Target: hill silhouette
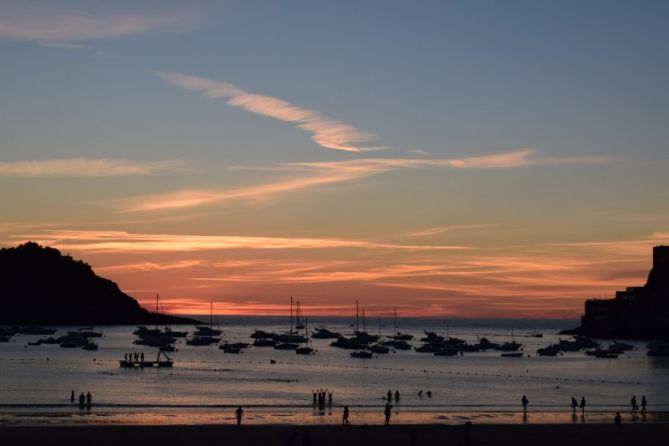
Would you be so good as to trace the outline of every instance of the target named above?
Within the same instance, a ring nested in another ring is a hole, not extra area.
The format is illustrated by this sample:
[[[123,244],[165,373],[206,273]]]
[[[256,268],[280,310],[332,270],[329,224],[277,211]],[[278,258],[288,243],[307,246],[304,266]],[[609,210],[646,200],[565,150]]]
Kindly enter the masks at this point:
[[[42,246],[31,241],[14,248],[0,248],[0,324],[41,325],[104,325],[127,324],[189,324],[198,322],[190,319],[160,314],[152,313],[141,307],[137,301],[120,290],[117,284],[110,280],[97,276],[90,265],[80,260],[74,260],[71,256],[63,255],[56,249]]]

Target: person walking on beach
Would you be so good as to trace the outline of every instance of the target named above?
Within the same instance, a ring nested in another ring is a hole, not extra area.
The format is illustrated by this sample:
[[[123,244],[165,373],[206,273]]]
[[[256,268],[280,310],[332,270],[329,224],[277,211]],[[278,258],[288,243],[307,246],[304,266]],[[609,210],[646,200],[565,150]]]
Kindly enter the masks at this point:
[[[235,414],[235,416],[238,428],[240,426],[241,426],[242,419],[244,415],[244,412],[241,406],[240,406],[236,409]]]
[[[637,400],[635,395],[634,394],[631,400],[630,399],[630,404],[632,408],[631,414],[636,415],[638,408]]]
[[[386,398],[388,402],[392,401],[393,396],[391,390],[389,389],[387,393]]]
[[[432,394],[431,390],[428,390],[426,393],[427,397],[430,398],[432,397]]]
[[[73,389],[71,392],[70,398],[70,402],[73,403],[74,403],[75,399],[75,393]]]
[[[578,406],[578,403],[576,399],[572,396],[571,399],[571,404],[572,410],[575,415],[576,411],[576,410]]]
[[[317,406],[317,393],[314,389],[312,396],[313,396],[313,405],[314,407]]]
[[[81,392],[78,398],[80,408],[84,408],[85,404],[85,397],[83,391],[82,394]]]
[[[90,392],[87,392],[86,397],[86,405],[88,409],[90,409],[92,405],[92,396]]]
[[[521,400],[523,407],[523,411],[525,415],[527,412],[527,406],[529,402],[529,401],[526,396],[527,395],[523,395]]]
[[[342,418],[342,421],[343,425],[347,425],[350,424],[349,417],[349,410],[348,406],[344,406]]]
[[[584,415],[586,403],[584,396],[583,395],[580,402],[580,406],[582,414],[583,415]]]
[[[391,414],[392,405],[388,402],[387,402],[384,409],[385,421],[385,425],[389,425]]]
[[[647,410],[646,411],[647,405],[647,401],[645,395],[643,395],[641,401],[641,415],[645,417]]]
[[[395,395],[395,402],[398,403],[400,399],[400,393],[398,389],[396,389],[395,393],[394,397]]]
[[[328,406],[331,408],[333,404],[333,395],[334,391],[330,391],[329,393],[328,391]]]
[[[144,352],[141,352],[140,356],[141,360],[141,362],[144,362]]]

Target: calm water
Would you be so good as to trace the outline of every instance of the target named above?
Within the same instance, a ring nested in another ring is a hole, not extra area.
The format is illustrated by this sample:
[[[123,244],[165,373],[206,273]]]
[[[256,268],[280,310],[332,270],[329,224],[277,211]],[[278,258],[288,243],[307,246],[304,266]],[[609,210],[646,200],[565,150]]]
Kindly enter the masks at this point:
[[[350,351],[329,347],[330,340],[313,340],[317,353],[311,356],[298,355],[294,352],[255,347],[237,355],[224,353],[215,346],[202,347],[188,346],[181,339],[171,356],[176,363],[172,369],[127,370],[119,368],[118,361],[126,352],[143,351],[148,359],[154,357],[156,349],[133,345],[132,326],[100,327],[105,335],[97,340],[99,351],[60,348],[54,345],[26,346],[40,336],[17,335],[11,343],[0,343],[0,422],[77,422],[81,414],[69,404],[69,394],[89,391],[93,394],[95,422],[214,422],[239,404],[245,406],[250,419],[260,422],[304,422],[304,414],[319,416],[311,411],[312,390],[322,388],[334,389],[334,413],[346,404],[359,413],[375,413],[385,402],[381,399],[388,389],[400,389],[402,400],[395,408],[407,420],[460,419],[453,413],[490,414],[494,418],[517,422],[520,396],[527,394],[533,412],[552,413],[547,419],[568,417],[570,396],[585,396],[592,411],[609,411],[627,404],[632,395],[646,395],[652,411],[669,410],[669,358],[648,358],[645,343],[631,342],[637,349],[612,360],[587,357],[580,351],[555,357],[538,357],[535,349],[568,337],[557,335],[558,330],[575,326],[576,321],[537,321],[463,320],[449,321],[425,319],[400,319],[400,330],[420,337],[425,329],[475,342],[483,335],[493,342],[511,341],[511,324],[515,338],[532,357],[502,359],[497,352],[467,353],[463,356],[441,357],[409,351],[400,351],[368,359],[350,358]],[[255,328],[270,331],[287,331],[287,318],[259,317],[218,317],[227,341],[250,341],[249,335]],[[313,324],[348,334],[352,331],[350,318],[314,318]],[[392,334],[393,321],[381,320],[381,333]],[[418,390],[434,392],[432,398],[418,398]],[[530,332],[543,332],[543,338],[529,337]],[[323,422],[339,419],[326,414]],[[368,324],[370,334],[380,330]]]

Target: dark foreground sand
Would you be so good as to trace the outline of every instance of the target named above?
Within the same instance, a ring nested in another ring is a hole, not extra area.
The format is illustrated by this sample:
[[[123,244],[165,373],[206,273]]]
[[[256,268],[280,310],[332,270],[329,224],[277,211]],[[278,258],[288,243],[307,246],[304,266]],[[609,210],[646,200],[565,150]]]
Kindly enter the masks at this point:
[[[368,426],[311,426],[307,427],[283,425],[249,426],[237,427],[226,425],[150,426],[104,426],[25,427],[13,426],[0,426],[0,440],[3,445],[76,445],[99,446],[156,445],[164,446],[237,445],[323,446],[392,445],[464,445],[464,426],[428,425]],[[669,436],[669,423],[630,424],[617,427],[611,424],[558,425],[472,425],[469,444],[476,445],[550,446],[597,445],[613,446],[622,445],[647,446],[665,444]]]

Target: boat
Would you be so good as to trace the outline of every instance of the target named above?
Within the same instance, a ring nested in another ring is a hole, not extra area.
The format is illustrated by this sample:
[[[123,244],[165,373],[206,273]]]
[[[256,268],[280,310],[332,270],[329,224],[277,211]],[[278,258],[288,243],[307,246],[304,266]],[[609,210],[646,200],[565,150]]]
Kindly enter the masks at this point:
[[[445,346],[434,352],[434,356],[456,356],[459,350],[456,347],[452,346]]]
[[[209,326],[203,325],[196,326],[196,331],[193,335],[197,337],[203,336],[208,337],[217,336],[222,334],[222,330],[213,328],[213,300],[210,303],[210,321]]]
[[[253,344],[253,346],[258,347],[273,347],[279,342],[273,338],[255,338]]]
[[[297,300],[296,305],[296,318],[295,329],[298,330],[302,330],[306,327],[302,320],[301,308],[301,304],[299,300]]]
[[[381,354],[385,354],[390,352],[390,348],[387,346],[380,344],[376,344],[369,347],[368,350],[373,353]]]
[[[556,356],[561,351],[558,345],[556,344],[552,344],[546,347],[540,348],[536,351],[539,356]]]
[[[196,336],[186,340],[186,344],[192,346],[206,346],[217,343],[222,339],[218,337],[206,336]]]
[[[397,350],[410,350],[412,347],[409,343],[404,340],[399,339],[388,339],[390,340],[386,340],[382,341],[382,344]]]
[[[226,341],[226,343],[219,345],[219,349],[224,351],[224,353],[227,353],[238,354],[242,352],[244,348],[248,347],[248,344],[242,343],[227,343]]]
[[[313,338],[320,339],[336,339],[338,338],[342,335],[336,332],[333,332],[325,328],[320,328],[318,329],[312,333],[311,337]]]
[[[406,333],[402,333],[398,331],[397,316],[397,309],[395,306],[394,311],[394,334],[392,337],[392,339],[400,341],[404,341],[413,340],[413,335]]]
[[[290,306],[290,327],[288,333],[279,334],[274,336],[274,339],[280,343],[285,343],[289,344],[298,343],[307,343],[307,338],[293,330],[293,298],[291,295]]]
[[[256,339],[273,339],[277,336],[279,336],[277,334],[272,332],[268,332],[261,330],[256,329],[250,336],[251,338]]]
[[[304,317],[304,328],[305,334],[307,338],[307,345],[299,347],[295,350],[296,354],[307,355],[315,354],[316,350],[312,347],[311,342],[311,341],[308,337],[308,322],[306,317]]]
[[[119,361],[120,367],[125,368],[136,368],[157,367],[161,368],[173,366],[173,360],[167,356],[165,352],[159,349],[158,355],[155,361],[149,361],[143,360],[135,361],[131,359],[129,360],[124,359]],[[165,359],[161,360],[161,354]]]
[[[364,350],[359,350],[361,351],[355,351],[350,353],[350,357],[356,358],[369,359],[373,357],[373,356],[372,352]]]

